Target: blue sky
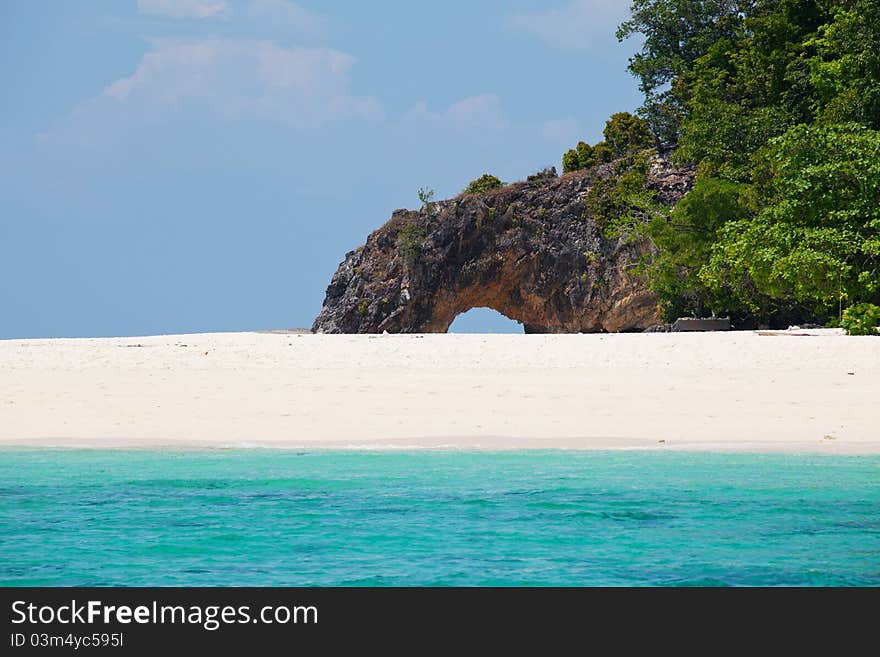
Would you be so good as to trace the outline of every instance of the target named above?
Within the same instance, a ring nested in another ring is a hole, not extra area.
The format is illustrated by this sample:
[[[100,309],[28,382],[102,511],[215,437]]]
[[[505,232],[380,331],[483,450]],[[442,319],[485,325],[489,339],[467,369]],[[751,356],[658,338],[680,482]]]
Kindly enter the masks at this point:
[[[443,199],[486,171],[511,182],[560,161],[562,152],[580,139],[599,141],[605,120],[612,112],[636,109],[641,98],[625,66],[637,43],[618,44],[613,33],[627,6],[618,0],[376,2],[255,0],[7,0],[0,5],[0,73],[3,90],[0,125],[0,338],[136,335],[309,326],[319,310],[327,283],[346,251],[356,247],[398,207],[418,207],[417,189],[428,185]],[[480,312],[455,323],[466,330],[506,330],[504,321]]]

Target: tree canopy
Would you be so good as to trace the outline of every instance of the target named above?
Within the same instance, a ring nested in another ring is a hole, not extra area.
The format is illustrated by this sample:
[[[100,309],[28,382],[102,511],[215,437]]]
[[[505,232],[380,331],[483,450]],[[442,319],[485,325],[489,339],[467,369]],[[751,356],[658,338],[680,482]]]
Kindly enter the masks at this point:
[[[645,99],[640,114],[660,148],[673,149],[676,162],[697,165],[696,188],[667,217],[655,217],[644,227],[659,249],[646,271],[670,315],[707,312],[749,314],[756,318],[797,317],[826,321],[837,318],[841,307],[861,303],[880,303],[880,21],[880,0],[633,0],[629,19],[618,28],[618,39],[641,35],[643,47],[630,61],[629,70],[638,78]]]

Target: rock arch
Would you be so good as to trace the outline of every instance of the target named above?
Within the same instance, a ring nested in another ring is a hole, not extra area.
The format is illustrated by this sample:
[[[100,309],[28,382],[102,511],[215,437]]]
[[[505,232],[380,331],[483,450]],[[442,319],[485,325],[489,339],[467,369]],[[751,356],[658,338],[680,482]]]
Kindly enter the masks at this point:
[[[523,324],[527,333],[560,333],[640,330],[659,322],[657,298],[633,272],[633,267],[651,245],[643,240],[607,239],[588,215],[584,197],[596,180],[613,176],[613,164],[555,179],[513,184],[481,195],[464,195],[434,204],[430,211],[397,210],[386,224],[368,237],[366,244],[347,254],[328,287],[323,307],[312,328],[320,333],[445,333],[457,315],[475,307],[489,307]],[[691,188],[693,173],[674,169],[666,160],[655,159],[647,181],[663,201],[672,205]]]

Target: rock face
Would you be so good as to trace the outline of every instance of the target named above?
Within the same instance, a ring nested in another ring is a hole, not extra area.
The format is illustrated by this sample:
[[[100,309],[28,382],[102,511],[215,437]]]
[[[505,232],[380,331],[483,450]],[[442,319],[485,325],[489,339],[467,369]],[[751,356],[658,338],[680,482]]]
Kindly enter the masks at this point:
[[[489,307],[523,324],[527,333],[611,332],[644,329],[659,322],[658,299],[632,271],[639,258],[653,247],[647,240],[606,239],[588,214],[584,198],[595,180],[613,175],[613,165],[605,165],[553,179],[517,183],[479,195],[462,195],[422,211],[396,210],[388,222],[369,236],[365,245],[347,254],[328,286],[323,307],[312,328],[315,333],[416,333],[445,332],[457,315],[475,307]],[[693,185],[693,171],[675,169],[663,158],[652,160],[647,183],[667,206],[679,201]]]

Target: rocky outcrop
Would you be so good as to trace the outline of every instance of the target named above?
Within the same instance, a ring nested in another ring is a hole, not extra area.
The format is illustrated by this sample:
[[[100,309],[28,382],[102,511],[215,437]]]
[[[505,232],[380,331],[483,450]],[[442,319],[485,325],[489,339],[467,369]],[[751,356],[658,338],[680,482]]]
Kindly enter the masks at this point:
[[[396,210],[388,222],[369,236],[365,245],[347,254],[327,289],[324,305],[313,326],[314,333],[390,333],[445,332],[457,315],[475,307],[489,307],[523,324],[527,333],[611,332],[644,329],[659,322],[658,299],[632,269],[652,245],[644,239],[607,239],[589,215],[585,199],[593,183],[614,175],[613,163],[551,179],[517,183],[479,195],[462,195],[420,211]],[[666,160],[656,157],[651,163],[646,183],[664,204],[673,205],[692,187],[693,171],[676,169]]]

